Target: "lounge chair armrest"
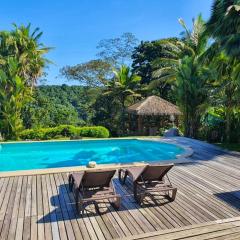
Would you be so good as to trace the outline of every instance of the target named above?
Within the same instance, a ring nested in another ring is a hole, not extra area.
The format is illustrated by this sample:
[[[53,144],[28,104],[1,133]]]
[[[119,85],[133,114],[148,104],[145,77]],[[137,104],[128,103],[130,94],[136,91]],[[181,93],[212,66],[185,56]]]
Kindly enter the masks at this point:
[[[131,167],[127,169],[126,170],[127,174],[131,177],[133,182],[137,181],[145,169],[147,165],[145,166],[143,166]]]

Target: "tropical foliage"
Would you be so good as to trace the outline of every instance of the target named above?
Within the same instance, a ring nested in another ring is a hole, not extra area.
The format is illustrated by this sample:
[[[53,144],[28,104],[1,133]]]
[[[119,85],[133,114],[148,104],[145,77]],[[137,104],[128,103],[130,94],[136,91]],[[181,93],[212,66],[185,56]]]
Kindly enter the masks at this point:
[[[222,50],[226,51],[227,54],[234,56],[239,58],[240,54],[240,20],[239,16],[240,12],[240,0],[215,0],[212,9],[212,14],[207,26],[208,33],[216,39],[221,45]]]
[[[114,75],[113,79],[108,82],[106,86],[106,90],[104,91],[104,95],[108,95],[112,96],[117,100],[119,101],[121,107],[121,111],[120,124],[121,128],[119,132],[123,132],[121,133],[124,134],[125,124],[125,116],[126,100],[130,101],[134,98],[141,97],[141,95],[136,91],[139,90],[139,84],[141,80],[141,77],[132,73],[131,72],[130,68],[124,65],[122,65],[119,70],[115,70],[113,71]]]
[[[109,81],[106,85],[106,91],[103,93],[106,95],[112,95],[119,99],[123,109],[125,109],[125,103],[128,97],[137,97],[142,96],[135,91],[141,80],[141,77],[132,73],[131,72],[130,68],[124,65],[123,64],[119,70],[115,70],[113,71],[114,75],[113,79]]]
[[[23,109],[22,114],[23,124],[25,128],[32,128],[55,127],[64,124],[80,126],[88,125],[92,125],[92,119],[94,116],[94,110],[93,106],[101,91],[100,89],[80,86],[71,86],[63,85],[61,86],[39,86],[35,89],[32,101],[28,102]]]
[[[21,132],[19,136],[23,140],[46,140],[53,139],[66,138],[77,139],[83,137],[105,138],[109,138],[109,131],[104,127],[99,126],[87,127],[76,127],[72,125],[59,125],[58,127],[50,128],[46,128],[28,129]]]
[[[60,74],[69,80],[77,81],[81,86],[36,86],[38,79],[44,75],[44,67],[50,62],[45,59],[45,55],[50,49],[45,47],[40,43],[41,33],[38,29],[31,31],[30,25],[19,27],[15,25],[13,31],[0,31],[0,133],[7,139],[46,139],[64,137],[76,137],[86,136],[103,137],[128,135],[127,115],[125,109],[131,104],[149,95],[157,95],[179,106],[182,113],[180,121],[180,127],[185,136],[213,141],[230,142],[237,142],[240,138],[240,70],[239,53],[240,39],[239,35],[240,23],[239,15],[240,9],[240,1],[236,0],[227,1],[223,0],[215,0],[212,9],[212,14],[208,22],[204,22],[201,15],[197,16],[189,30],[182,18],[178,21],[184,29],[178,37],[174,36],[170,38],[139,42],[133,34],[127,33],[115,38],[101,40],[97,46],[97,53],[94,59],[71,66],[66,66],[60,69]],[[84,128],[82,127],[93,126],[105,126],[104,130],[99,128]],[[109,129],[109,133],[105,128]]]
[[[224,0],[214,0],[212,10],[212,14],[209,21],[207,23],[207,27],[206,31],[208,35],[213,37],[215,41],[210,48],[210,60],[213,64],[213,66],[216,70],[216,81],[217,89],[215,97],[215,106],[218,105],[222,110],[225,122],[225,139],[227,142],[234,141],[239,141],[239,126],[240,107],[239,103],[240,65],[239,59],[240,53],[239,49],[240,43],[240,20],[239,16],[240,6],[240,0],[234,0],[230,1]]]
[[[216,108],[220,106],[223,108],[223,115],[225,119],[226,124],[225,125],[225,135],[227,142],[236,137],[231,134],[237,131],[238,126],[238,125],[233,124],[238,122],[237,116],[239,116],[240,112],[239,103],[240,103],[239,99],[240,93],[239,76],[240,70],[238,60],[227,57],[225,53],[221,52],[212,59],[211,66],[216,69],[216,77],[215,88],[213,97],[211,101],[212,106]],[[236,131],[233,131],[234,128]]]
[[[2,134],[5,138],[17,138],[18,133],[22,126],[22,121],[20,116],[22,107],[24,103],[27,99],[26,98],[26,94],[28,97],[28,89],[25,89],[23,80],[18,74],[18,62],[13,58],[9,57],[6,61],[3,68],[4,69],[0,69],[0,104],[0,127]]]
[[[231,5],[228,1],[224,6],[223,1],[215,1],[213,8],[213,15],[220,14],[216,17],[212,16],[209,22],[205,23],[200,14],[194,21],[190,30],[186,25],[183,19],[178,20],[184,29],[179,38],[160,39],[152,42],[141,42],[132,52],[132,74],[138,76],[139,82],[130,88],[117,80],[116,75],[111,75],[111,71],[101,88],[104,94],[98,96],[94,105],[95,111],[94,116],[92,119],[95,124],[100,123],[112,130],[116,134],[127,134],[124,110],[128,105],[142,97],[154,94],[162,97],[178,105],[183,113],[182,117],[181,126],[184,132],[185,136],[197,138],[197,137],[204,138],[230,141],[237,138],[235,132],[231,130],[238,127],[239,107],[238,96],[239,68],[238,59],[229,49],[235,45],[226,45],[224,37],[219,29],[219,35],[216,34],[217,29],[213,24],[219,25],[219,23],[228,22],[225,16],[232,11],[238,9],[235,3]],[[114,58],[113,53],[106,48],[108,58],[103,58],[103,60]],[[219,6],[219,4],[223,6],[222,11],[216,10]],[[235,25],[238,23],[238,17],[233,20]],[[238,27],[232,33],[237,36]],[[214,23],[214,19],[220,21]],[[71,78],[70,73],[67,77]],[[109,62],[112,67],[115,66]]]
[[[25,103],[30,99],[32,91],[38,79],[43,73],[43,69],[47,62],[43,55],[48,52],[50,48],[45,48],[39,41],[42,34],[37,28],[32,33],[29,24],[27,27],[14,25],[14,29],[11,31],[1,31],[0,34],[0,104],[0,131],[4,138],[12,138],[14,139],[18,137],[18,133],[22,126],[21,111]]]
[[[206,104],[209,93],[209,86],[211,79],[211,71],[203,62],[204,55],[207,50],[207,38],[204,32],[205,26],[202,18],[200,14],[193,22],[193,26],[191,31],[187,29],[186,25],[182,19],[179,20],[184,29],[183,35],[182,39],[177,40],[165,39],[161,41],[160,45],[162,49],[162,55],[154,61],[154,66],[159,68],[154,71],[154,75],[157,79],[151,82],[149,86],[155,86],[167,82],[172,84],[174,93],[175,93],[177,102],[183,114],[184,134],[189,137],[197,138],[201,117],[206,109]]]

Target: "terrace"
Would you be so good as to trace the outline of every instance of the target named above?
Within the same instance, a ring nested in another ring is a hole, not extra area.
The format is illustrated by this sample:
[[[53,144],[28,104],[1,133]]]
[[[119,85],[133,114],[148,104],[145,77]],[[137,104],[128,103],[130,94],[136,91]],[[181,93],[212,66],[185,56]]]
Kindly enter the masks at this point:
[[[192,158],[193,162],[176,165],[170,174],[171,181],[178,189],[176,200],[168,204],[163,198],[154,202],[149,198],[142,207],[135,203],[129,187],[129,183],[125,186],[121,186],[116,178],[115,183],[117,190],[122,196],[122,204],[120,210],[116,211],[106,202],[99,203],[101,213],[97,213],[93,205],[88,205],[83,216],[79,216],[76,212],[72,193],[69,192],[67,181],[67,173],[56,173],[37,175],[0,177],[0,233],[1,239],[122,239],[179,239],[185,237],[192,239],[237,239],[240,232],[240,219],[239,215],[240,203],[240,193],[239,189],[240,183],[240,154],[223,151],[212,145],[195,140],[180,137],[175,140],[181,144],[191,146],[194,151]]]

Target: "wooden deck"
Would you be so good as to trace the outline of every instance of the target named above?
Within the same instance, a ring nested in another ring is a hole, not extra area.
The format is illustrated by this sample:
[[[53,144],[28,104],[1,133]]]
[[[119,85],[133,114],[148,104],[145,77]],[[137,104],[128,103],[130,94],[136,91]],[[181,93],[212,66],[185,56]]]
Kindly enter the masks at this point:
[[[218,220],[201,224],[192,225],[180,228],[177,228],[169,230],[164,230],[141,234],[134,236],[123,238],[126,240],[147,240],[145,239],[151,240],[155,239],[172,240],[189,239],[193,240],[202,239],[206,240],[208,239],[215,240],[213,239],[224,240],[240,240],[240,217],[236,217],[238,218],[233,218],[221,220]]]
[[[106,201],[99,204],[101,214],[97,213],[93,205],[87,206],[84,216],[80,217],[76,212],[73,200],[73,196],[69,191],[67,183],[67,173],[59,173],[40,175],[8,177],[0,178],[0,239],[70,239],[116,239],[121,238],[139,239],[143,238],[158,239],[178,239],[169,237],[160,238],[162,233],[170,234],[169,231],[186,231],[191,232],[197,226],[207,226],[204,231],[213,229],[222,222],[213,222],[217,220],[235,218],[237,226],[235,230],[239,229],[239,219],[240,201],[240,154],[232,154],[221,151],[213,146],[197,141],[184,138],[177,138],[178,143],[191,145],[195,152],[193,156],[194,163],[180,164],[174,167],[170,174],[170,178],[173,184],[179,188],[175,202],[169,203],[164,199],[157,199],[157,205],[149,198],[142,207],[135,203],[128,184],[123,188],[115,178],[115,185],[117,190],[122,196],[122,205],[119,211],[115,211]],[[206,239],[193,237],[188,239]],[[156,235],[143,235],[149,233]]]

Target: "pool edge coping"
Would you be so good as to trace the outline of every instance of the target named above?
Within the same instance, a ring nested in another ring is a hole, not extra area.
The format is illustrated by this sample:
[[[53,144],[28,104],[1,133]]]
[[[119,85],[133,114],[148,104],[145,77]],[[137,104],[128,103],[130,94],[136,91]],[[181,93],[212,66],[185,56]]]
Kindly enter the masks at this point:
[[[83,138],[85,137],[78,139],[59,139],[41,140],[29,140],[11,141],[0,141],[0,144],[9,144],[26,143],[40,143],[57,142],[68,142],[85,141],[91,141],[108,140],[124,140],[133,139],[137,140],[137,139],[141,140],[146,139],[159,139],[163,137],[159,136],[149,136],[151,137],[143,136],[144,137],[136,136],[132,136],[128,137],[118,137],[100,138]]]
[[[142,166],[147,164],[147,162],[134,162],[132,163],[124,164],[118,163],[120,164],[100,164],[96,166],[98,167],[93,168],[89,168],[85,166],[79,166],[55,168],[41,169],[24,170],[10,171],[0,172],[0,178],[5,177],[25,176],[38,175],[50,174],[57,173],[76,172],[85,170],[92,171],[90,170],[103,169],[108,169],[115,168],[113,169],[125,168],[135,166]],[[172,159],[166,160],[160,163],[164,164],[162,165],[171,163],[176,164],[190,163],[194,161],[193,160],[188,158],[192,156],[194,152],[192,148],[178,143],[173,139],[169,138],[141,138],[135,137],[137,138],[132,138],[130,139],[143,140],[154,141],[166,143],[173,144],[184,149],[184,153],[182,154],[176,155],[177,159]],[[155,164],[161,162],[157,160],[152,162],[151,163]],[[73,140],[74,141],[82,141],[80,140]],[[67,140],[67,141],[71,141],[71,140]],[[120,138],[123,139],[125,138]]]

